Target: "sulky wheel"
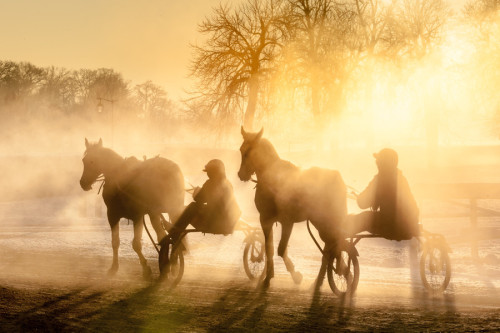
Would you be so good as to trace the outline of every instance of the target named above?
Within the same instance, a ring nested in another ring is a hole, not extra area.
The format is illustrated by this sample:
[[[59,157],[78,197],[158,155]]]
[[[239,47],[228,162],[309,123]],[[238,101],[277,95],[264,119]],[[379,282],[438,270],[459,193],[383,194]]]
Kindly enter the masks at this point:
[[[451,272],[451,265],[447,250],[442,246],[436,246],[432,245],[424,250],[420,262],[420,273],[423,284],[429,291],[436,292],[441,292],[445,290],[450,282]]]
[[[179,245],[174,245],[172,251],[168,265],[165,265],[165,260],[164,256],[167,254],[161,251],[159,256],[160,270],[160,276],[164,279],[168,278],[170,282],[172,287],[176,286],[181,280],[184,272],[184,247],[181,242]]]
[[[265,254],[265,245],[262,236],[258,237],[257,233],[253,233],[245,242],[245,246],[243,256],[244,269],[249,279],[253,281],[257,279],[262,277],[265,270],[266,265]]]
[[[181,280],[184,272],[184,247],[181,242],[178,246],[174,246],[171,254],[169,278],[172,287],[176,286]]]
[[[338,256],[328,261],[327,271],[328,281],[331,289],[337,296],[341,297],[347,295],[353,295],[357,287],[359,279],[359,263],[356,255],[351,255],[350,251],[342,250]]]

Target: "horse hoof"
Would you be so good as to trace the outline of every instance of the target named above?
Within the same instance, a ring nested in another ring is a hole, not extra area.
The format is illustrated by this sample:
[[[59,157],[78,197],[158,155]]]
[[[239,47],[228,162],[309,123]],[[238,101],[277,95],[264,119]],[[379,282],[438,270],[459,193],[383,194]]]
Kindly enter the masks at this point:
[[[107,276],[110,277],[112,277],[116,275],[118,268],[116,267],[111,267],[107,272]]]
[[[144,268],[143,266],[143,279],[146,281],[151,281],[152,277],[152,271],[150,267],[149,266],[145,266]]]
[[[260,286],[261,289],[266,290],[269,288],[270,284],[270,279],[265,278],[265,279],[261,281]]]
[[[168,245],[166,246],[162,246],[159,253],[159,257],[158,260],[160,275],[165,275],[168,273],[169,269],[169,250]]]
[[[292,278],[295,284],[297,284],[297,285],[301,283],[303,278],[302,274],[299,272],[296,272],[292,273]]]
[[[168,281],[168,274],[165,272],[160,272],[160,274],[158,278],[158,281],[157,282],[161,284],[167,281]]]

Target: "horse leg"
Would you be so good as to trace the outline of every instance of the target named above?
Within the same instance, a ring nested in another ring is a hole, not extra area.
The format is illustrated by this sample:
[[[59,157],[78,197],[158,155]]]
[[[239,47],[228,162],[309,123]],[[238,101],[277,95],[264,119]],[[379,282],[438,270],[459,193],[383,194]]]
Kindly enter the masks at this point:
[[[287,252],[287,248],[288,244],[293,228],[293,223],[282,223],[282,233],[280,241],[278,247],[278,256],[282,257],[288,272],[290,272],[293,280],[296,284],[300,284],[303,278],[300,272],[295,271],[294,265],[290,258],[288,257]]]
[[[118,259],[118,250],[120,245],[119,230],[119,219],[114,220],[116,219],[111,220],[108,218],[110,226],[111,226],[112,240],[113,258],[112,264],[109,270],[108,271],[108,276],[112,276],[116,274],[117,271],[119,266]]]
[[[336,254],[337,244],[337,238],[339,237],[337,234],[326,231],[325,232],[325,228],[320,228],[325,224],[318,223],[318,221],[311,221],[312,224],[318,228],[319,236],[323,240],[325,244],[322,251],[322,259],[320,269],[317,277],[313,287],[315,290],[319,290],[323,283],[326,275],[328,263],[334,258]]]
[[[139,258],[142,267],[143,275],[144,280],[150,281],[152,274],[151,268],[148,265],[146,260],[142,252],[142,241],[143,227],[144,215],[142,217],[134,221],[134,236],[132,242],[132,246],[134,250],[137,254]]]
[[[261,226],[264,234],[265,242],[265,252],[266,256],[267,264],[266,276],[262,283],[262,288],[268,288],[270,284],[270,279],[274,277],[274,266],[273,257],[274,253],[273,242],[273,232],[272,227],[273,223],[271,222],[266,223],[261,220]]]
[[[151,223],[156,233],[158,243],[162,243],[161,242],[166,235],[166,232],[163,227],[161,221],[159,214],[148,214],[150,218]]]
[[[319,290],[323,283],[326,273],[327,269],[328,261],[331,256],[330,251],[327,244],[325,244],[323,251],[323,253],[321,265],[318,275],[314,284],[314,288],[315,290]]]

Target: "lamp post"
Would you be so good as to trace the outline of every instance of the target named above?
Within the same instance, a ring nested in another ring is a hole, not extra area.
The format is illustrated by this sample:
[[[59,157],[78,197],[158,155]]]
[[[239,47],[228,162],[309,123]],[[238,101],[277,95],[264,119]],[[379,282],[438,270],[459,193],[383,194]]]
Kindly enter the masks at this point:
[[[97,111],[98,113],[102,113],[103,111],[103,106],[102,101],[108,102],[111,103],[111,147],[115,146],[114,145],[114,104],[117,100],[112,99],[108,99],[100,97],[98,97]]]

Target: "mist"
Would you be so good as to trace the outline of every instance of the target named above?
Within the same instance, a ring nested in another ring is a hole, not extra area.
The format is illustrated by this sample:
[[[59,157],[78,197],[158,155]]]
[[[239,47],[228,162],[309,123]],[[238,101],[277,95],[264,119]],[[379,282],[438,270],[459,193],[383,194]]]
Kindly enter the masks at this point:
[[[220,92],[216,80],[224,71],[214,66],[216,74],[203,72],[196,59],[211,37],[198,30],[199,44],[192,47],[190,75],[192,86],[174,88],[185,92],[181,99],[172,99],[168,90],[152,81],[134,82],[115,68],[66,69],[57,65],[42,67],[32,63],[0,59],[0,199],[0,249],[3,255],[1,279],[7,287],[26,292],[48,288],[96,290],[118,304],[122,300],[121,287],[127,294],[150,287],[151,281],[142,282],[140,265],[132,246],[133,224],[125,218],[120,221],[120,270],[115,278],[105,276],[112,259],[111,237],[100,181],[94,183],[91,191],[84,192],[79,184],[86,138],[92,143],[100,140],[123,157],[134,156],[140,160],[161,156],[180,165],[187,190],[208,180],[203,166],[211,159],[223,160],[244,220],[260,232],[260,217],[254,203],[256,182],[242,182],[237,174],[241,163],[242,126],[252,133],[264,128],[264,137],[270,141],[281,158],[304,170],[315,166],[339,171],[350,192],[363,190],[378,171],[372,154],[390,146],[399,154],[399,165],[417,200],[424,229],[444,235],[450,244],[453,272],[449,289],[439,296],[424,294],[411,250],[416,241],[393,242],[382,239],[363,240],[357,245],[362,272],[356,302],[338,305],[326,282],[322,287],[320,307],[311,289],[323,259],[303,223],[295,224],[287,251],[305,280],[300,286],[294,285],[276,249],[281,235],[281,224],[273,225],[276,275],[267,295],[246,278],[241,261],[246,236],[239,230],[227,236],[198,233],[189,234],[184,277],[177,290],[154,296],[139,294],[139,303],[178,302],[182,311],[197,295],[190,288],[204,289],[215,294],[204,306],[215,312],[228,307],[246,310],[258,319],[268,311],[288,311],[283,304],[307,300],[293,317],[283,319],[279,325],[310,315],[302,326],[281,326],[291,330],[314,323],[324,330],[333,328],[316,322],[324,311],[351,306],[371,311],[377,299],[383,299],[387,307],[406,307],[409,313],[439,309],[443,314],[435,322],[446,323],[448,313],[459,313],[472,303],[476,312],[491,308],[498,312],[497,290],[500,285],[500,247],[498,234],[500,163],[500,9],[476,15],[473,7],[443,7],[437,37],[411,36],[396,19],[387,21],[388,30],[370,47],[361,34],[354,7],[344,7],[353,1],[334,1],[339,10],[349,9],[352,16],[335,17],[334,23],[319,40],[325,43],[315,56],[311,51],[310,34],[299,29],[300,23],[289,24],[297,31],[287,31],[273,49],[265,52],[259,73],[242,72],[230,88]],[[145,232],[142,237],[143,251],[156,279],[159,274],[156,250]],[[460,189],[462,185],[485,185],[493,190],[477,197]],[[362,212],[354,200],[348,200],[348,214]],[[239,1],[227,7],[227,15],[244,9]],[[391,1],[380,1],[381,15],[388,15]],[[176,326],[176,320],[169,319],[175,329],[198,330],[198,326]],[[255,106],[252,122],[246,122],[251,103]],[[403,6],[394,14],[395,18],[407,15]],[[193,200],[189,192],[185,192],[185,206]],[[268,300],[280,294],[280,305]],[[156,239],[148,217],[145,223]],[[404,265],[393,264],[396,255]],[[251,91],[257,81],[253,102]],[[474,245],[479,255],[473,258]]]
[[[497,150],[500,99],[495,90],[500,84],[498,73],[498,14],[480,23],[465,19],[463,13],[455,13],[444,25],[441,41],[432,46],[424,57],[399,57],[397,62],[391,57],[374,54],[368,55],[341,81],[337,79],[322,88],[324,110],[332,110],[320,118],[320,127],[310,111],[309,89],[293,80],[286,80],[293,72],[288,71],[294,64],[285,54],[296,53],[301,40],[289,44],[277,70],[269,77],[257,115],[256,128],[264,127],[266,135],[276,147],[281,156],[304,168],[314,165],[339,170],[347,184],[362,189],[376,171],[371,154],[385,147],[394,147],[399,153],[402,168],[412,183],[442,181],[498,182],[499,177],[493,169],[500,163]],[[241,142],[239,124],[222,130],[209,128],[181,102],[171,101],[161,88],[156,100],[137,101],[137,87],[112,70],[106,70],[115,78],[109,91],[105,85],[91,86],[86,100],[82,100],[84,95],[77,95],[76,104],[55,106],[59,101],[44,93],[46,86],[37,85],[29,93],[10,102],[8,92],[2,108],[2,141],[0,148],[2,159],[2,197],[7,201],[30,200],[70,196],[77,203],[67,202],[67,208],[61,208],[65,217],[86,214],[86,205],[93,205],[98,199],[88,199],[99,189],[96,185],[92,194],[80,192],[77,183],[82,170],[81,157],[84,150],[83,142],[85,138],[95,141],[102,137],[104,144],[123,156],[150,157],[160,155],[177,162],[191,183],[203,183],[202,167],[210,158],[220,158],[227,164],[229,177],[236,190],[238,199],[245,213],[257,222],[252,185],[239,182],[236,175],[240,160],[238,149]],[[351,58],[338,58],[336,53],[327,54],[326,61],[338,67],[350,67]],[[478,174],[471,170],[479,166],[486,171]],[[99,98],[104,98],[102,110],[98,110]],[[330,96],[340,96],[333,106]],[[302,71],[311,72],[316,69],[307,67]]]

